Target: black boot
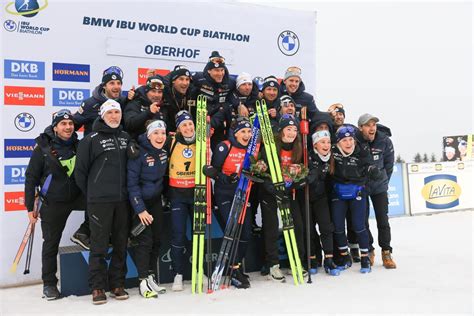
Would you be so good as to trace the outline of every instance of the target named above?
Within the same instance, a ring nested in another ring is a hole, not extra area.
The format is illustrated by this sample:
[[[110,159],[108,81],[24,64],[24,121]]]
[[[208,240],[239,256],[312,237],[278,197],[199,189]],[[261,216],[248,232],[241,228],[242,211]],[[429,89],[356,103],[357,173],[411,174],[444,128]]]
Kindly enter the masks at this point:
[[[62,296],[61,295],[59,291],[56,286],[52,285],[44,285],[43,288],[43,298],[47,300],[53,300],[58,299]]]
[[[359,248],[350,248],[350,254],[352,258],[352,261],[357,263],[358,262],[362,261],[361,260],[359,252]]]
[[[232,271],[231,280],[231,284],[237,288],[241,288],[246,289],[250,287],[250,283],[248,277],[245,276],[241,270],[240,266],[239,268],[237,268]]]
[[[332,257],[326,257],[324,260],[324,269],[328,275],[337,276],[340,274],[340,269],[339,271],[338,267],[333,261]]]
[[[75,243],[77,244],[86,250],[90,250],[90,239],[88,235],[78,230],[71,236],[70,240]]]
[[[346,252],[341,254],[340,260],[337,264],[339,270],[343,270],[347,269],[352,266],[352,261],[350,255]]]

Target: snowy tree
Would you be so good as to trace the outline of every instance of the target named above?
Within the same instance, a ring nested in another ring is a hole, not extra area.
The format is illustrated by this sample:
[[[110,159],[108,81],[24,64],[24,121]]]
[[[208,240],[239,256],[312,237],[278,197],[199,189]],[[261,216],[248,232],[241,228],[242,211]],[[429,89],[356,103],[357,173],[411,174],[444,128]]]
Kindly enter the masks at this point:
[[[422,161],[422,157],[420,153],[417,153],[414,158],[414,162],[417,163],[421,163]]]

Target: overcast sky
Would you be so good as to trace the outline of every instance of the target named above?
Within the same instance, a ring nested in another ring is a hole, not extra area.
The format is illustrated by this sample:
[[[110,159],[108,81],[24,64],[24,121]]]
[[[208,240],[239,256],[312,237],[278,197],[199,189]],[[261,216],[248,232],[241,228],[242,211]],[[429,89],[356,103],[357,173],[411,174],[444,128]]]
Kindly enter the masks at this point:
[[[332,1],[283,2],[266,1],[248,1],[256,4],[303,10],[317,11],[316,40],[317,87],[307,87],[308,92],[314,93],[319,108],[325,111],[330,104],[339,102],[345,105],[348,122],[356,123],[360,114],[368,112],[379,117],[382,123],[390,127],[394,135],[392,139],[398,154],[407,161],[411,161],[417,152],[435,153],[437,158],[441,158],[442,136],[473,133],[472,87],[472,5],[470,1],[460,2],[448,1],[444,2],[374,1],[359,2],[355,1],[336,2]]]

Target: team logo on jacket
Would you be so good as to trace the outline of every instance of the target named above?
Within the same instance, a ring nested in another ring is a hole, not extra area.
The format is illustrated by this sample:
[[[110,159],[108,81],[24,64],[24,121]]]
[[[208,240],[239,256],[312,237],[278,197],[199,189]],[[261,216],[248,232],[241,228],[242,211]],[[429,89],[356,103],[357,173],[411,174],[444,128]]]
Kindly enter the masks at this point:
[[[298,37],[294,32],[287,30],[279,34],[277,42],[280,50],[283,54],[287,56],[291,56],[295,55],[298,51],[300,46],[299,38]]]
[[[27,113],[19,113],[15,118],[14,122],[17,129],[23,132],[27,132],[33,129],[35,125],[35,120],[34,118],[31,114]]]
[[[426,207],[432,209],[445,209],[454,207],[459,205],[459,198],[462,192],[461,188],[457,182],[457,177],[453,175],[443,174],[439,174],[437,175],[429,176],[424,179],[425,184],[421,191],[421,193],[426,202]]]
[[[193,156],[193,152],[191,148],[185,148],[182,153],[183,157],[187,159],[191,158]]]

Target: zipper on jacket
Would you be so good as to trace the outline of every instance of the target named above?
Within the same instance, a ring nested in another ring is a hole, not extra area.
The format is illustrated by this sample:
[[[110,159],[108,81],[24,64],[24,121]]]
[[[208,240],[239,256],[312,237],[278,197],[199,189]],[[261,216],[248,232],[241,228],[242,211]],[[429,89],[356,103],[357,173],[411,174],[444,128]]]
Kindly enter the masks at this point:
[[[106,156],[105,159],[104,159],[100,168],[94,180],[94,183],[96,183],[100,175],[101,174],[107,160],[108,160]]]
[[[121,173],[122,167],[121,155],[120,152],[121,152],[119,143],[117,138],[115,135],[113,136],[116,146],[117,146],[117,150],[119,163],[119,169]],[[120,201],[122,201],[122,184],[121,186],[122,178],[120,174],[119,179],[119,189],[120,193],[119,198],[120,196]]]

